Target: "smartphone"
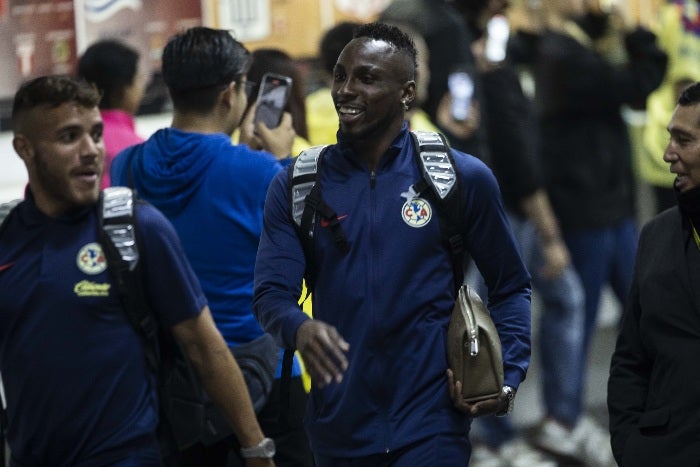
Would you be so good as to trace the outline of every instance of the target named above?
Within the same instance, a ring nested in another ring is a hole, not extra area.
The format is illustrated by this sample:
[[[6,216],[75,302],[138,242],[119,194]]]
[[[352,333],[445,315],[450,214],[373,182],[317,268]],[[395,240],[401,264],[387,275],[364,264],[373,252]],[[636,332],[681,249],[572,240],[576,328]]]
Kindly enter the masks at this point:
[[[449,74],[448,79],[448,86],[451,97],[451,105],[450,109],[452,117],[457,121],[463,121],[467,119],[470,113],[471,103],[474,91],[474,85],[471,77],[466,71],[457,71]]]
[[[254,118],[254,123],[262,122],[269,128],[275,128],[279,125],[291,91],[292,81],[290,77],[272,73],[266,73],[263,77],[259,89],[257,100],[257,105]]]
[[[509,36],[509,24],[507,18],[502,15],[495,15],[488,21],[487,28],[487,36],[484,53],[487,60],[493,63],[498,63],[503,61],[506,57],[506,52]]]

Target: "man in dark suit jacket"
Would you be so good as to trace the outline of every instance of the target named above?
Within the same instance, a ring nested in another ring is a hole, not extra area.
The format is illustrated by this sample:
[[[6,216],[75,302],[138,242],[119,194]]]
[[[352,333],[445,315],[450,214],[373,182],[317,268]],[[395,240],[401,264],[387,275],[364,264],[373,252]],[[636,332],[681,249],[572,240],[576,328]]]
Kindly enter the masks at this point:
[[[620,466],[698,466],[700,462],[700,331],[700,237],[697,230],[700,225],[700,83],[694,83],[681,94],[668,127],[670,138],[664,157],[676,179],[674,184],[679,206],[664,211],[649,222],[642,231],[638,248],[633,283],[624,314],[621,330],[612,359],[608,388],[608,402],[612,446],[615,457]]]

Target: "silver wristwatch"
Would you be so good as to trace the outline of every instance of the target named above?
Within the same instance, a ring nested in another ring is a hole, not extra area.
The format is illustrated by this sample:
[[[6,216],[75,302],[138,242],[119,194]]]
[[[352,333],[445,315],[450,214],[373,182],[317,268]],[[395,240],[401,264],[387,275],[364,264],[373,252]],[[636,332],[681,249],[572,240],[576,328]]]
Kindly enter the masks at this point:
[[[513,387],[509,386],[503,386],[502,391],[506,398],[507,404],[505,408],[495,413],[495,415],[501,417],[505,416],[509,414],[513,411],[515,395],[516,395],[516,391]]]
[[[259,443],[255,446],[246,448],[241,448],[241,456],[244,458],[273,458],[276,452],[275,444],[273,440],[266,437]]]

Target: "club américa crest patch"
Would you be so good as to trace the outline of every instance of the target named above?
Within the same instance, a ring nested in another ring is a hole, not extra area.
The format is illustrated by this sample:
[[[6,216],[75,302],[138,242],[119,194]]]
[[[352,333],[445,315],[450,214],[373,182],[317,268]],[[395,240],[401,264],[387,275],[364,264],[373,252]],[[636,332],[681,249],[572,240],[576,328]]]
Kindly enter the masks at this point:
[[[401,214],[403,219],[406,223],[408,225],[415,228],[419,228],[428,224],[432,217],[432,207],[427,201],[418,197],[408,198],[403,205]]]
[[[93,275],[99,274],[106,270],[107,266],[107,262],[101,246],[99,243],[94,242],[84,245],[79,251],[76,260],[77,265],[80,270],[86,274]]]

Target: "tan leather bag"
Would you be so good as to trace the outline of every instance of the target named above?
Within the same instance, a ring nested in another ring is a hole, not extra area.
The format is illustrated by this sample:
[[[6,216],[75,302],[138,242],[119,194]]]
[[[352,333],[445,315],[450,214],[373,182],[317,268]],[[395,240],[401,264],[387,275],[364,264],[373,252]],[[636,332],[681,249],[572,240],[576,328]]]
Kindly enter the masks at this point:
[[[496,397],[500,394],[503,386],[503,367],[501,345],[498,334],[489,312],[479,296],[472,288],[465,284],[460,287],[453,311],[448,329],[447,342],[447,354],[449,368],[453,371],[455,380],[462,382],[462,391],[464,399],[469,402],[473,402]]]

